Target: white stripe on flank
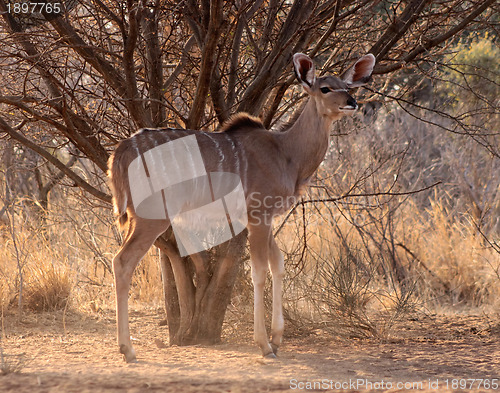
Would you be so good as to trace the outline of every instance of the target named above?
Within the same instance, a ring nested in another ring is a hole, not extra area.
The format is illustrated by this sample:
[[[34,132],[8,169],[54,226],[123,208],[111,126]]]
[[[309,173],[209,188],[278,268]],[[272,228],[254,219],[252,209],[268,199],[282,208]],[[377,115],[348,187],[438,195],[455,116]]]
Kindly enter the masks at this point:
[[[240,163],[239,156],[238,156],[235,144],[233,140],[229,135],[230,134],[225,133],[226,141],[227,139],[230,143],[233,154],[235,161],[235,170],[236,174],[240,175]]]
[[[135,149],[137,157],[138,156],[140,156],[140,152],[137,140],[137,135],[139,134],[137,134],[131,138],[132,146]]]
[[[156,135],[151,132],[147,132],[145,135],[147,138],[149,142],[149,146],[148,146],[150,149],[156,147],[158,144],[158,142],[156,138]]]
[[[217,172],[221,172],[222,170],[222,164],[225,158],[225,157],[221,149],[220,150],[220,145],[216,137],[214,137],[207,132],[204,132],[204,136],[205,134],[214,144],[219,156],[219,159],[217,165]]]
[[[245,156],[245,151],[241,149],[241,146],[237,139],[236,142],[236,152],[238,160],[238,168],[240,164],[240,160],[239,157],[241,157],[242,167],[240,171],[239,172],[240,178],[242,182],[243,188],[246,196],[248,191],[247,186],[247,176],[248,164],[247,160]]]

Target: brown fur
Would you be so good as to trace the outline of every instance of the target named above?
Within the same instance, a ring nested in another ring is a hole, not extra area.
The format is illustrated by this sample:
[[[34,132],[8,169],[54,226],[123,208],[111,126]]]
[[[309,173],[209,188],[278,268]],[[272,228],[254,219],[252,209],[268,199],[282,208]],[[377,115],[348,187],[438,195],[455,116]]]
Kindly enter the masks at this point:
[[[228,120],[225,122],[219,132],[224,132],[229,133],[243,129],[252,128],[260,128],[265,129],[265,128],[260,118],[252,116],[245,112],[241,112],[234,115]]]

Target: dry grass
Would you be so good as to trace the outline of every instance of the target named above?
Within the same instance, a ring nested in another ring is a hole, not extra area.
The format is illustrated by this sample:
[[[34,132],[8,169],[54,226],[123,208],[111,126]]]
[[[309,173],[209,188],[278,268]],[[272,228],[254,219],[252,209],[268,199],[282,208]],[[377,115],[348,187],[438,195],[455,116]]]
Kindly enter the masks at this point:
[[[68,303],[73,283],[69,272],[66,267],[62,266],[58,267],[51,263],[30,266],[26,273],[26,287],[24,293],[24,306],[31,311],[36,312],[61,310],[66,308]]]
[[[78,210],[79,201],[74,200],[73,209],[68,208],[71,198],[61,212],[57,206],[47,216],[42,228],[33,226],[33,221],[15,215],[14,232],[8,227],[4,228],[3,236],[5,241],[0,244],[0,308],[6,311],[18,307],[21,295],[21,309],[33,312],[53,311],[65,309],[69,305],[74,308],[86,312],[97,312],[102,309],[114,307],[113,278],[111,271],[111,257],[120,248],[112,224],[112,218],[106,210]],[[138,267],[132,283],[131,302],[158,303],[162,301],[161,275],[156,260],[157,251],[152,250]]]
[[[435,302],[448,303],[452,305],[466,304],[478,307],[485,305],[497,306],[500,298],[500,255],[488,246],[478,232],[476,225],[470,220],[456,221],[445,206],[444,202],[433,201],[430,208],[424,213],[412,215],[413,229],[408,240],[409,247],[413,249],[419,265],[425,265],[425,269],[420,269],[421,279],[420,291],[425,298],[431,299]]]
[[[307,210],[307,247],[304,251],[302,218],[291,220],[279,235],[280,247],[286,252],[289,270],[285,292],[285,306],[289,325],[294,326],[298,332],[323,328],[348,337],[390,336],[392,326],[401,318],[417,311],[424,312],[445,308],[456,310],[462,307],[472,307],[478,310],[496,309],[500,298],[500,255],[487,245],[471,220],[459,220],[447,211],[443,201],[431,200],[430,207],[422,212],[415,203],[409,201],[391,214],[389,208],[383,207],[370,211],[370,219],[363,220],[363,231],[354,230],[352,206],[338,206],[334,216],[322,205]],[[383,228],[388,228],[393,224],[393,234],[376,235]],[[394,269],[396,265],[405,273],[403,279],[399,279]],[[367,241],[365,231],[370,232],[371,236]],[[361,215],[360,210],[356,207],[356,216]]]

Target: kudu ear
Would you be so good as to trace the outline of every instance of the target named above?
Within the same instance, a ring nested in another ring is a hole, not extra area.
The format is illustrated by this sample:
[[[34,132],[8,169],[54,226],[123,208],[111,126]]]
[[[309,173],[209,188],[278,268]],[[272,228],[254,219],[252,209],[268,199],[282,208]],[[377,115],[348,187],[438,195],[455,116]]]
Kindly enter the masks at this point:
[[[312,87],[316,81],[315,70],[314,64],[310,57],[302,53],[295,53],[293,57],[294,68],[297,78],[307,92],[310,92]]]
[[[370,81],[372,72],[375,65],[376,60],[373,54],[367,54],[357,60],[355,64],[350,68],[342,75],[342,79],[348,84],[349,88],[353,88],[362,86]]]

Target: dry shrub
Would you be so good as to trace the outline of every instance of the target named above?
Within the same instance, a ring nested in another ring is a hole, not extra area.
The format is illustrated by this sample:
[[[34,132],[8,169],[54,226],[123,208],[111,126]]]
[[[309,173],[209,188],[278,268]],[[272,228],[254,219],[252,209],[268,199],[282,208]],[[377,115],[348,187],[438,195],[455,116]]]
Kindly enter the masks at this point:
[[[303,210],[300,206],[298,216],[289,218],[279,235],[280,248],[285,252],[288,270],[285,292],[285,314],[289,324],[299,333],[321,328],[349,337],[388,336],[395,322],[416,312],[460,305],[475,307],[479,310],[496,305],[500,296],[500,254],[488,243],[480,230],[488,230],[489,241],[495,242],[495,217],[487,214],[490,210],[481,207],[482,217],[473,209],[467,210],[469,197],[457,179],[453,197],[447,197],[446,188],[400,197],[383,196],[347,199],[334,204],[330,202],[307,204]],[[333,171],[330,166],[321,183],[307,196],[312,199],[328,198],[342,183],[335,178],[344,180],[354,173],[363,173],[362,169],[353,165],[345,168],[340,166]],[[394,173],[408,177],[419,172],[418,166],[405,172],[396,164],[381,166],[374,183],[381,190],[393,188]],[[485,188],[485,206],[496,206],[499,198]],[[451,171],[443,162],[442,174],[433,173],[435,181],[448,176]],[[370,192],[369,184],[358,192]],[[434,169],[440,167],[434,162],[430,162]],[[416,175],[409,184],[419,181]],[[419,165],[426,164],[423,158]],[[325,188],[329,194],[322,193]]]
[[[13,207],[13,212],[10,216],[11,226],[0,248],[0,284],[1,304],[4,310],[17,306],[35,312],[59,310],[65,308],[78,276],[78,256],[85,257],[89,254],[82,252],[82,242],[78,243],[74,232],[68,230],[68,220],[63,221],[64,216],[56,209],[52,212],[46,212],[43,220],[32,214],[30,208],[31,204],[20,204]],[[71,199],[66,199],[67,205],[71,203]]]
[[[286,251],[290,275],[286,276],[284,297],[285,315],[288,323],[298,335],[320,329],[325,330],[340,336],[354,338],[378,337],[388,335],[394,323],[414,310],[417,299],[414,289],[413,281],[408,280],[403,287],[393,280],[393,276],[383,269],[386,264],[382,262],[373,263],[387,256],[374,247],[367,248],[357,232],[352,230],[351,224],[341,215],[337,217],[334,226],[326,219],[329,213],[325,207],[315,206],[316,214],[308,214],[307,246],[306,250],[301,249],[303,242],[292,240],[301,238],[299,222],[289,222],[280,237],[281,245]],[[294,243],[298,248],[290,248]]]
[[[324,325],[333,327],[335,331],[339,332],[339,327],[351,337],[364,337],[376,334],[376,327],[367,314],[366,306],[373,298],[373,294],[370,289],[370,283],[374,277],[373,273],[365,269],[366,264],[363,260],[363,253],[348,245],[340,247],[338,256],[332,255],[330,259],[319,261],[318,269],[320,280],[315,286],[316,292],[314,296],[325,318]]]
[[[109,210],[92,209],[77,200],[67,197],[62,205],[52,204],[52,210],[46,213],[43,222],[30,219],[30,215],[23,216],[20,211],[15,214],[15,230],[5,233],[5,241],[0,243],[0,308],[5,310],[18,306],[20,295],[22,307],[33,312],[60,310],[66,307],[70,298],[72,306],[86,312],[106,309],[114,306],[114,283],[111,266],[111,259],[119,248],[119,238],[112,222],[113,218]],[[161,279],[156,250],[152,249],[137,268],[133,278],[130,294],[133,301],[156,304],[163,301]]]
[[[51,311],[65,308],[72,288],[72,283],[69,263],[67,258],[61,255],[68,255],[67,250],[63,250],[55,244],[51,243],[52,235],[48,229],[42,226],[43,221],[35,221],[32,215],[18,213],[10,216],[11,227],[10,236],[7,240],[0,256],[3,262],[1,272],[5,279],[4,293],[9,305],[17,304],[34,312]]]

